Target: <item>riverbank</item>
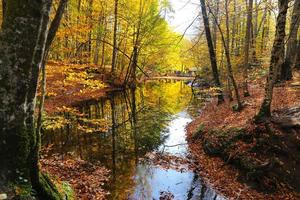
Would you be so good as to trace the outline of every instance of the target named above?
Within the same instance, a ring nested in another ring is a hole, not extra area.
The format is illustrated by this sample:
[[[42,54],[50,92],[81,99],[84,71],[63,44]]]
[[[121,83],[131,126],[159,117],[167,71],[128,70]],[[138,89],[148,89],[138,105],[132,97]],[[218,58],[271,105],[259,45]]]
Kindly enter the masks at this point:
[[[108,75],[105,75],[105,73],[99,71],[98,67],[93,65],[85,65],[69,64],[54,62],[49,62],[47,65],[47,86],[45,98],[45,111],[48,113],[53,113],[58,111],[58,108],[62,108],[63,106],[68,107],[75,105],[77,103],[87,100],[94,99],[98,99],[106,95],[107,92],[120,89],[108,83]]]
[[[299,130],[294,127],[290,129],[283,128],[272,122],[271,123],[257,126],[251,121],[258,111],[264,92],[262,83],[251,84],[250,89],[251,96],[243,99],[245,103],[245,107],[240,113],[232,111],[231,106],[229,102],[219,105],[214,101],[206,105],[201,114],[198,118],[188,125],[187,130],[189,147],[195,160],[200,168],[200,175],[207,182],[213,185],[220,193],[229,198],[236,199],[299,199],[300,197],[296,191],[299,178],[299,159],[297,146],[299,146],[299,139],[298,141]],[[289,108],[299,106],[300,90],[296,82],[291,82],[275,88],[274,95],[273,109],[279,115]],[[294,181],[289,181],[285,180],[293,177]]]
[[[142,199],[146,194],[147,199],[158,199],[166,194],[165,192],[172,192],[176,199],[187,199],[185,195],[201,195],[195,187],[200,188],[201,184],[194,176],[194,172],[180,166],[186,164],[183,159],[173,158],[178,162],[170,163],[173,157],[167,156],[158,160],[164,167],[149,163],[143,159],[161,146],[165,147],[165,151],[170,150],[175,151],[178,147],[181,151],[186,145],[170,147],[179,143],[185,143],[185,125],[191,121],[190,114],[202,106],[202,100],[190,101],[192,94],[191,88],[182,81],[177,82],[171,81],[148,81],[144,84],[139,84],[137,88],[109,93],[109,95],[95,100],[81,102],[63,109],[56,109],[57,118],[45,117],[46,122],[52,121],[52,123],[44,123],[43,137],[42,139],[44,151],[41,161],[42,167],[45,171],[63,181],[68,181],[73,187],[78,197],[95,194],[91,199],[103,198],[112,199],[136,199]],[[106,131],[98,130],[99,126],[96,122],[104,120],[108,123]],[[209,189],[203,189],[203,195],[213,195]],[[109,181],[105,182],[98,174],[109,177]],[[96,171],[92,170],[87,166],[95,165]],[[193,110],[185,111],[193,103]],[[102,180],[96,184],[92,180]],[[107,168],[111,171],[105,174]],[[183,139],[178,142],[178,137]]]
[[[122,83],[119,79],[122,77],[118,77],[112,81],[110,78],[110,69],[108,65],[105,69],[99,69],[99,66],[93,65],[94,64],[86,65],[72,64],[68,63],[52,62],[47,63],[47,83],[44,109],[47,113],[52,114],[58,111],[64,107],[69,107],[76,106],[82,102],[89,100],[94,100],[96,101],[103,97],[107,96],[108,92],[124,90]],[[166,80],[174,80],[178,81],[193,80],[195,77],[178,77],[174,76],[170,77],[163,76],[165,77],[148,77],[137,81],[141,84],[147,81]],[[38,95],[41,95],[39,91]]]
[[[108,122],[102,119],[96,120],[90,120],[80,111],[76,107],[76,105],[88,100],[97,100],[106,96],[108,92],[120,89],[108,83],[108,75],[99,71],[98,67],[93,65],[88,66],[84,65],[69,64],[54,62],[49,62],[47,66],[47,85],[44,108],[45,114],[43,126],[43,132],[58,130],[75,125],[81,128],[80,130],[87,133],[96,132],[104,132],[108,130]],[[81,159],[69,153],[67,155],[55,154],[50,153],[53,145],[42,147],[40,163],[42,171],[48,174],[57,185],[62,185],[59,183],[69,184],[74,191],[74,199],[95,199],[99,200],[106,199],[109,194],[107,190],[104,189],[104,185],[108,182],[111,172],[100,163],[92,163]]]
[[[91,163],[78,158],[74,158],[71,154],[64,156],[57,154],[49,156],[47,154],[47,149],[43,149],[42,156],[40,160],[41,168],[43,172],[49,175],[56,185],[64,187],[67,186],[73,190],[73,196],[69,197],[70,200],[81,199],[89,199],[102,200],[106,199],[110,192],[104,189],[104,185],[109,181],[110,171],[108,170],[99,163]]]

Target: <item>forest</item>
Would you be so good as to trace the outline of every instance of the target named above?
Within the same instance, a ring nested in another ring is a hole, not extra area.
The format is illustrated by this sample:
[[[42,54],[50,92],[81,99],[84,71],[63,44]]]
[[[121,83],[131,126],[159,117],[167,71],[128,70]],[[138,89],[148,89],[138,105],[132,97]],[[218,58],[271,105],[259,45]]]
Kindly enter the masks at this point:
[[[102,199],[123,200],[194,200],[261,199],[300,200],[300,106],[299,102],[300,92],[300,0],[94,0],[0,0],[0,200],[98,200]]]

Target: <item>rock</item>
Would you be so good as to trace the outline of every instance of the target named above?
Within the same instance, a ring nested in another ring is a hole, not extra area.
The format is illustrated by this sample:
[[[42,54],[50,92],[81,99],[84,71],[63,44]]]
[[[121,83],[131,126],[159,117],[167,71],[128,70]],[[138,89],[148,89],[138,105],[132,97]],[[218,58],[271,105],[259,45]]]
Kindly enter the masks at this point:
[[[272,123],[273,122],[279,125],[284,128],[300,127],[300,107],[292,107],[292,108],[276,111],[272,119]]]

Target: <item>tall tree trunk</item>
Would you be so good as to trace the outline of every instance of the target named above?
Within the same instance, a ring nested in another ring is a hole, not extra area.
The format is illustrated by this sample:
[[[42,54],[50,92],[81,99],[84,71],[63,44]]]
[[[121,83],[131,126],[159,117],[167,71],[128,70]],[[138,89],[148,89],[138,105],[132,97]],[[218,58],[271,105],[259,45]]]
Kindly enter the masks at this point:
[[[235,94],[237,101],[237,111],[239,111],[242,109],[242,105],[239,94],[238,87],[234,78],[232,68],[231,59],[230,57],[229,36],[230,38],[229,33],[230,33],[229,28],[229,0],[225,0],[225,6],[226,24],[226,35],[227,41],[225,41],[224,35],[222,31],[220,26],[218,25],[219,30],[221,34],[221,37],[222,39],[225,52],[225,54],[227,62],[227,72],[228,76],[231,81],[232,85],[234,89]]]
[[[112,62],[112,66],[111,71],[112,75],[114,75],[116,67],[117,50],[117,33],[118,17],[118,0],[115,0],[114,11],[114,24],[113,41],[113,47]]]
[[[256,42],[257,36],[259,32],[258,21],[259,9],[258,0],[255,0],[254,22],[252,26],[253,27],[252,29],[251,46],[252,62],[256,62],[257,61],[256,50]],[[261,17],[264,18],[264,17],[265,16]],[[263,19],[262,20],[263,22]]]
[[[89,24],[88,40],[87,49],[88,53],[86,60],[87,58],[86,62],[89,63],[91,62],[92,48],[92,37],[93,21],[93,0],[89,0],[89,6],[87,10],[88,10],[87,16],[88,15],[87,19]]]
[[[270,37],[270,33],[271,19],[271,10],[270,8],[267,8],[268,11],[266,25],[265,34],[265,38],[264,36],[263,41],[264,39],[263,46],[264,51],[267,47],[268,42],[267,43],[266,40],[268,41],[269,35]],[[270,0],[267,2],[267,6],[268,7],[269,7],[268,5],[271,5],[272,4],[272,0]]]
[[[269,69],[269,73],[266,84],[265,91],[265,96],[263,101],[259,112],[255,118],[257,123],[263,121],[268,118],[271,117],[271,108],[273,93],[274,84],[276,80],[278,71],[278,68],[282,65],[284,61],[283,59],[285,40],[286,32],[285,34],[286,19],[288,7],[288,0],[279,0],[279,13],[277,18],[276,27],[276,33],[274,42],[271,55],[271,59]]]
[[[105,65],[105,57],[106,43],[104,42],[102,42],[102,46],[101,61],[101,68],[103,69]],[[107,35],[107,20],[105,17],[104,22],[104,29],[103,40],[105,40]]]
[[[236,15],[237,7],[237,2],[236,2],[237,0],[232,1],[234,2],[234,10],[232,24],[232,33],[231,48],[231,53],[233,54],[235,49],[236,43],[235,45],[236,39],[236,23],[237,13]]]
[[[75,35],[75,49],[76,49],[74,57],[75,57],[75,63],[79,63],[78,62],[79,59],[81,62],[82,58],[82,53],[80,48],[80,44],[78,40],[80,39],[78,39],[78,35],[79,35],[81,34],[77,33]],[[82,0],[78,0],[77,7],[77,16],[76,23],[78,27],[79,25],[80,20],[81,6]]]
[[[105,18],[103,11],[102,12],[99,16],[98,20],[98,24],[99,28],[98,26],[97,30],[96,43],[94,55],[93,62],[96,65],[98,65],[99,61],[99,54],[101,42],[101,39],[103,39],[103,34],[104,30],[103,32],[104,22],[104,16]],[[101,30],[100,28],[101,26]]]
[[[246,34],[245,38],[244,55],[244,69],[243,76],[244,80],[243,85],[243,92],[245,97],[250,96],[249,90],[248,87],[248,71],[250,66],[249,61],[250,43],[251,33],[253,28],[252,23],[253,2],[253,1],[254,0],[249,0],[249,4],[247,6],[247,17]]]
[[[131,69],[132,67],[131,74],[131,83],[133,88],[135,88],[137,80],[136,79],[136,72],[138,60],[139,50],[138,45],[135,45],[133,51],[133,55]]]
[[[136,76],[136,71],[138,63],[138,59],[140,47],[140,42],[141,44],[140,37],[142,25],[142,21],[144,10],[144,5],[143,0],[140,0],[139,11],[139,19],[136,32],[134,35],[135,36],[133,41],[134,41],[133,55],[132,59],[131,72],[131,85],[134,89],[136,86],[136,81],[137,83]]]
[[[213,42],[215,53],[217,49],[217,34],[218,30],[217,25],[216,23],[213,23]],[[216,0],[215,3],[216,4],[215,7],[215,14],[213,14],[217,17],[217,21],[219,21],[219,12],[220,0]]]
[[[0,66],[0,143],[0,158],[1,162],[0,169],[0,186],[8,186],[8,182],[16,184],[19,186],[32,187],[38,192],[40,199],[62,199],[57,190],[52,189],[44,176],[37,180],[36,173],[38,170],[36,163],[38,141],[35,129],[34,117],[36,93],[39,73],[43,58],[46,44],[47,32],[47,27],[49,19],[50,8],[52,4],[51,0],[36,1],[30,0],[25,2],[20,0],[7,0],[5,16],[2,29],[0,35],[1,46],[0,47],[0,55],[1,59]]]
[[[46,90],[46,62],[47,60],[50,47],[54,39],[58,29],[66,7],[68,0],[60,0],[55,16],[50,25],[50,26],[47,37],[44,53],[41,65],[42,78],[41,81],[41,95],[38,107],[37,125],[36,132],[36,139],[37,143],[35,147],[36,149],[35,148],[36,155],[35,153],[35,158],[33,158],[35,167],[32,169],[34,169],[34,173],[35,179],[39,180],[40,178],[39,165],[39,154],[41,142],[41,132],[43,116],[43,111],[45,98]]]
[[[212,71],[216,87],[221,88],[221,83],[219,77],[218,69],[216,59],[216,55],[215,53],[213,44],[211,34],[209,23],[208,15],[207,14],[205,0],[200,0],[202,13],[204,26],[205,28],[206,37],[209,51],[211,64]],[[224,101],[224,97],[222,91],[220,91],[218,97],[219,104],[220,103]]]
[[[292,68],[294,67],[296,59],[297,51],[297,39],[298,31],[300,23],[300,1],[298,0],[299,1],[295,1],[290,27],[289,34],[289,38],[287,46],[286,56],[284,65],[282,66],[281,73],[281,80],[291,80],[292,78]]]

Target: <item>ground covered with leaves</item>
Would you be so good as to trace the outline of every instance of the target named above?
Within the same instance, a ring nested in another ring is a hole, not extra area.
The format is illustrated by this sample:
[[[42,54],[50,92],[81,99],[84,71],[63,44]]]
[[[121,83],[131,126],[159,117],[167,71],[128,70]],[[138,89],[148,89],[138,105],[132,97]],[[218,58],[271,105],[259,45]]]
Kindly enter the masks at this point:
[[[52,113],[57,111],[57,108],[60,108],[64,106],[71,107],[82,101],[93,99],[98,99],[106,95],[107,92],[116,89],[118,89],[109,84],[108,75],[104,71],[93,65],[87,65],[67,64],[55,62],[49,62],[47,66],[47,86],[45,104],[45,111],[48,113]]]
[[[214,101],[206,105],[200,116],[187,127],[189,147],[200,169],[200,174],[208,183],[213,185],[219,192],[232,199],[300,199],[299,191],[300,179],[299,172],[300,168],[299,164],[300,158],[300,131],[298,122],[289,123],[291,122],[277,123],[285,120],[281,116],[285,113],[291,113],[300,106],[298,100],[300,96],[300,89],[297,82],[289,82],[276,87],[274,93],[274,101],[272,107],[274,112],[274,118],[268,123],[256,125],[252,120],[260,107],[264,92],[262,83],[258,82],[252,83],[250,88],[251,96],[243,99],[245,107],[241,112],[234,112],[230,102],[219,105]],[[289,127],[283,125],[289,124]]]
[[[104,184],[108,182],[109,178],[109,170],[96,163],[90,163],[86,161],[82,160],[78,158],[74,158],[71,154],[67,156],[53,155],[47,157],[47,149],[44,149],[42,158],[40,160],[42,171],[50,175],[52,179],[59,183],[59,185],[70,184],[75,193],[74,199],[91,200],[101,200],[106,198],[109,193],[103,189]]]

